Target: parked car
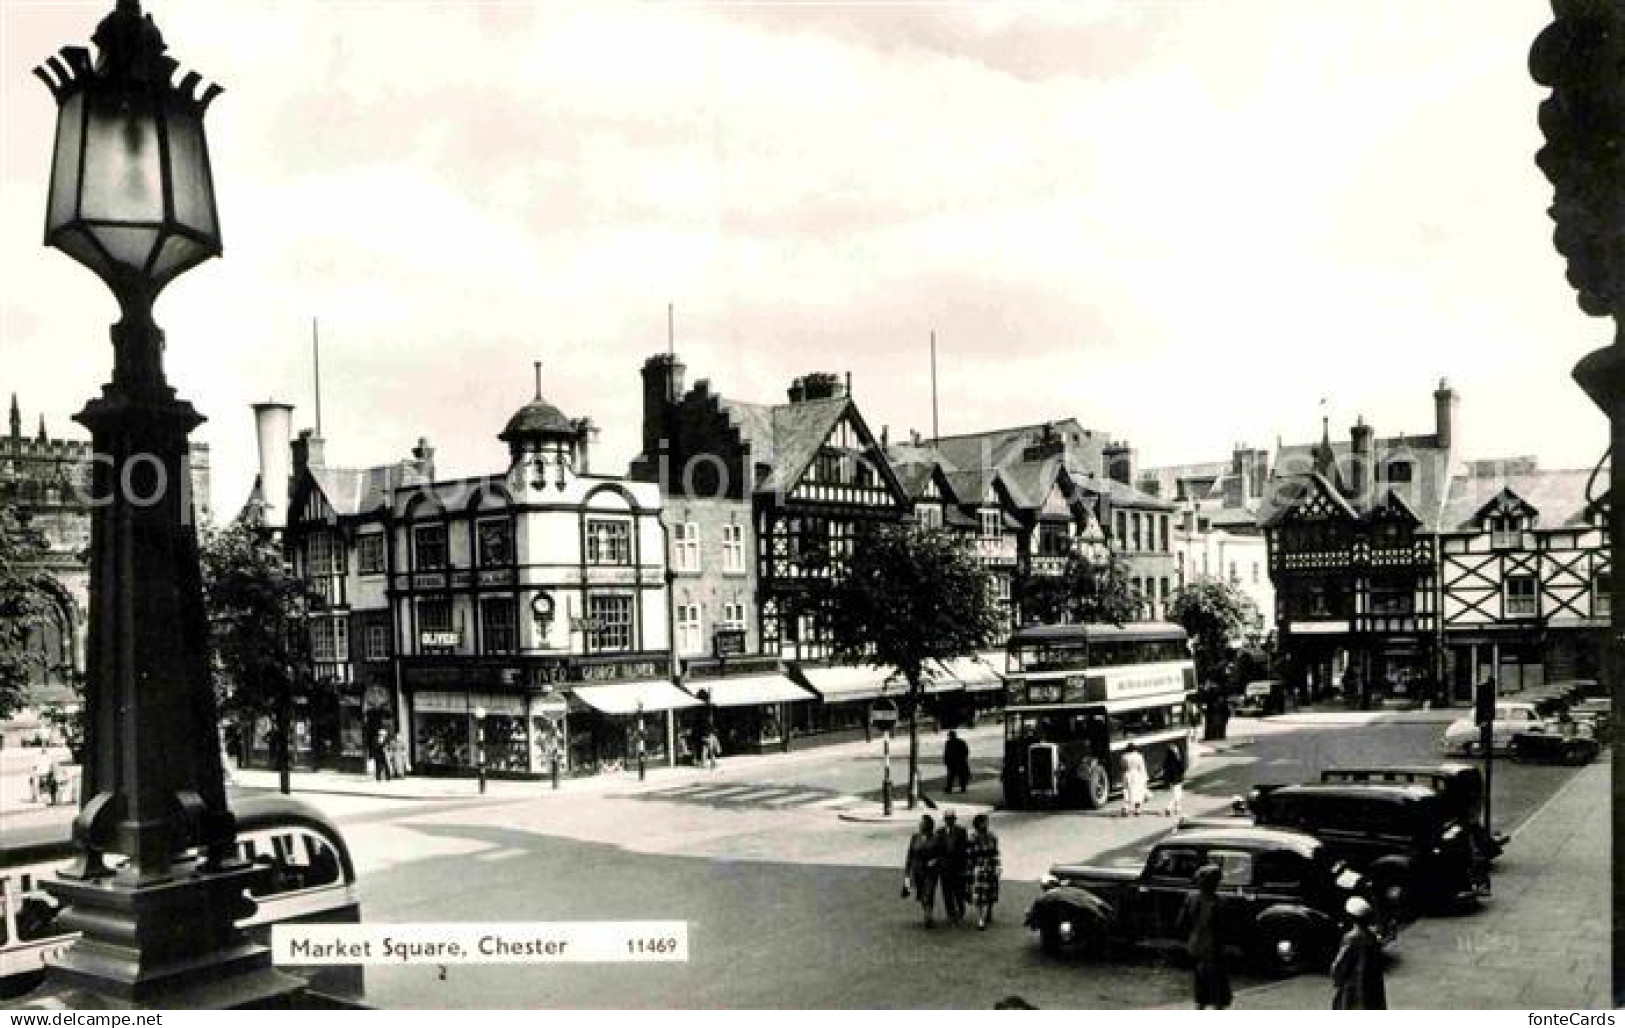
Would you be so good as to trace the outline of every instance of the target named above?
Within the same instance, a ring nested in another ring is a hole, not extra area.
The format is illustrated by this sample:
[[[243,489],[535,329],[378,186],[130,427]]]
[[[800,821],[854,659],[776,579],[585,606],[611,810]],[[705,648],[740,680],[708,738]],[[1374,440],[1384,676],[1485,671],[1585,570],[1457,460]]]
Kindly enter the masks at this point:
[[[1237,826],[1224,828],[1177,829],[1155,844],[1142,867],[1102,867],[1079,864],[1055,864],[1041,882],[1043,893],[1027,912],[1026,925],[1038,933],[1043,951],[1054,954],[1069,946],[1095,951],[1123,945],[1181,949],[1188,929],[1179,922],[1187,900],[1194,892],[1193,876],[1198,868],[1211,862],[1221,868],[1219,920],[1228,944],[1272,973],[1285,975],[1327,966],[1342,928],[1346,899],[1359,894],[1380,903],[1363,876],[1334,860],[1327,845],[1301,832]],[[1379,904],[1381,934],[1385,941],[1397,935],[1397,922]]]
[[[275,794],[235,797],[231,806],[237,818],[239,852],[244,859],[272,869],[262,883],[250,891],[257,908],[237,924],[255,941],[268,946],[272,924],[303,922],[359,923],[360,909],[353,861],[336,825],[310,805]],[[16,997],[36,987],[44,977],[46,959],[66,949],[78,937],[55,924],[60,908],[39,882],[78,853],[72,841],[64,840],[0,850],[0,997]],[[361,1000],[364,982],[361,966],[333,965],[307,968],[282,968],[305,976],[314,991],[343,1000]]]
[[[1598,741],[1599,745],[1608,745],[1612,738],[1611,699],[1604,697],[1583,699],[1570,708],[1570,715],[1578,722],[1589,727],[1592,736]]]
[[[1416,785],[1433,789],[1439,796],[1447,815],[1470,827],[1476,842],[1484,851],[1486,859],[1494,861],[1505,850],[1506,838],[1487,831],[1481,823],[1483,796],[1483,776],[1480,767],[1462,762],[1432,765],[1343,766],[1323,769],[1319,780],[1330,783],[1392,785]]]
[[[1575,719],[1565,712],[1536,729],[1515,734],[1511,739],[1510,748],[1513,759],[1520,762],[1537,763],[1552,763],[1577,766],[1590,763],[1600,753],[1600,743],[1596,736],[1597,722],[1593,719]]]
[[[1247,683],[1243,688],[1235,707],[1235,713],[1245,715],[1264,715],[1282,712],[1284,705],[1284,683],[1277,680],[1260,680]]]
[[[1488,896],[1490,854],[1476,820],[1462,815],[1455,803],[1430,785],[1389,785],[1324,782],[1256,789],[1247,807],[1258,826],[1303,830],[1324,842],[1334,856],[1369,878],[1373,888],[1392,911],[1408,916],[1425,909]]]
[[[1510,750],[1514,736],[1526,734],[1557,733],[1556,721],[1563,704],[1553,699],[1548,698],[1535,700],[1497,701],[1492,729],[1492,748],[1499,753]],[[1447,753],[1466,756],[1480,755],[1482,750],[1482,735],[1480,726],[1472,716],[1456,719],[1448,725],[1441,740],[1442,747]]]

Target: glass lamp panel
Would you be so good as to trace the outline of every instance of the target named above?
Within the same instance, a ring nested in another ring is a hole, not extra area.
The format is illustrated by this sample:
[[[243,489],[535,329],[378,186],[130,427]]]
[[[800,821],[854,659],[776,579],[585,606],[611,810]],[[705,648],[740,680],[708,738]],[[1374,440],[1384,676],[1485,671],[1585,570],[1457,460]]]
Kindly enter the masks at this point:
[[[166,124],[169,146],[171,186],[173,193],[175,219],[180,225],[212,239],[216,234],[213,212],[212,184],[201,117],[177,104],[171,104]]]
[[[152,281],[163,282],[201,261],[209,255],[205,248],[188,237],[171,234],[163,242],[151,273]]]
[[[75,227],[56,233],[50,240],[51,244],[105,279],[110,272],[111,268],[102,252],[82,228]]]
[[[162,168],[155,113],[149,105],[132,103],[127,111],[121,111],[107,98],[93,98],[87,118],[81,217],[91,220],[161,222],[164,216]]]
[[[78,181],[84,126],[84,97],[82,93],[74,93],[59,107],[53,173],[48,200],[47,233],[51,232],[63,226],[75,216],[78,200]]]
[[[158,240],[159,232],[157,228],[97,225],[92,224],[88,228],[116,264],[122,265],[136,272],[144,272]]]

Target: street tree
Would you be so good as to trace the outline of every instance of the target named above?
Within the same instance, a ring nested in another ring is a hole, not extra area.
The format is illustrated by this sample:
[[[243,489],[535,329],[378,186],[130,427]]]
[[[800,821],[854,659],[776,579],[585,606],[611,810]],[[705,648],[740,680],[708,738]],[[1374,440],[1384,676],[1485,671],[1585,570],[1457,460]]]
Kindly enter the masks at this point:
[[[1022,618],[1046,624],[1071,623],[1121,625],[1139,619],[1144,602],[1130,582],[1127,565],[1118,555],[1109,553],[1103,558],[1094,558],[1074,552],[1066,560],[1061,576],[1025,574],[1020,585]]]
[[[1211,576],[1199,576],[1175,592],[1169,605],[1169,619],[1185,628],[1192,641],[1198,676],[1203,681],[1216,681],[1235,646],[1247,630],[1258,622],[1259,614],[1256,605],[1248,595],[1232,584]]]
[[[39,636],[53,625],[62,628],[61,613],[71,608],[72,600],[63,587],[41,566],[49,549],[42,535],[11,507],[0,507],[0,719],[11,715],[24,704],[30,683],[44,676],[68,670],[52,663],[49,647],[41,645]]]
[[[273,753],[279,766],[281,791],[289,792],[293,706],[298,697],[309,697],[313,684],[308,617],[319,600],[286,564],[281,548],[261,531],[241,523],[205,533],[199,544],[206,610],[210,625],[212,671],[221,715],[243,733],[260,718],[270,718],[275,727]]]
[[[911,810],[919,799],[918,714],[924,684],[939,663],[973,655],[993,644],[1003,623],[990,576],[964,540],[946,531],[909,524],[884,527],[858,540],[843,575],[826,592],[833,656],[849,663],[891,668],[907,683],[909,700],[908,797]]]

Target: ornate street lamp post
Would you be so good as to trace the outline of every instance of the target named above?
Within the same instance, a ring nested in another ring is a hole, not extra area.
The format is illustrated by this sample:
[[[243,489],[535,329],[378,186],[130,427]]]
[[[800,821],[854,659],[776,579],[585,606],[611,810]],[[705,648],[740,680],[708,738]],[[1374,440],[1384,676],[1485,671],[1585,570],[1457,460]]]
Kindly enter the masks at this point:
[[[86,47],[66,47],[34,71],[52,92],[59,109],[44,240],[95,272],[117,297],[122,317],[112,328],[114,374],[76,419],[91,431],[95,453],[83,801],[72,831],[80,857],[45,887],[67,906],[61,923],[83,935],[51,968],[48,989],[91,991],[110,1003],[146,1006],[239,1005],[272,1002],[292,991],[292,980],[271,970],[268,951],[247,941],[234,923],[253,908],[244,893],[260,872],[236,859],[235,822],[225,798],[196,539],[186,482],[188,433],[204,419],[168,386],[162,366],[163,334],[151,317],[154,300],[174,277],[222,251],[202,117],[220,87],[202,89],[196,72],[172,82],[176,68],[155,25],[135,0],[120,0],[92,35],[99,52],[94,64]],[[126,858],[109,868],[108,854]]]

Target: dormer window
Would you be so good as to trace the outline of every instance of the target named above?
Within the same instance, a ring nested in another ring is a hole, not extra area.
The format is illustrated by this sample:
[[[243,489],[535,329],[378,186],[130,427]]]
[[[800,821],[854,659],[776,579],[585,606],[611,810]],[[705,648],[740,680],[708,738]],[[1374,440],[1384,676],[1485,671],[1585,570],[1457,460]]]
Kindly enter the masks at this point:
[[[1487,527],[1491,534],[1491,544],[1493,549],[1515,549],[1521,546],[1524,517],[1513,515],[1503,515],[1487,518]]]
[[[1395,460],[1388,463],[1386,469],[1387,482],[1398,484],[1403,484],[1412,482],[1413,468],[1412,462],[1405,460]]]

